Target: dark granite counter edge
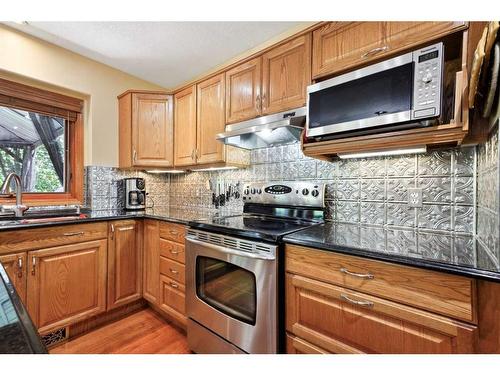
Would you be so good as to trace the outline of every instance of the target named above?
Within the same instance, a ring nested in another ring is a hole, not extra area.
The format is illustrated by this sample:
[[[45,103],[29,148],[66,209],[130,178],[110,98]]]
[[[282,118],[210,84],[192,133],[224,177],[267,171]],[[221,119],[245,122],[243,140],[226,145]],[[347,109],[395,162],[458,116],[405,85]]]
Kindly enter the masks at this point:
[[[15,289],[11,283],[6,272],[0,262],[0,281],[6,289],[19,320],[19,324],[27,343],[31,349],[33,354],[47,354],[47,350],[45,346],[42,342],[37,330],[25,308]]]
[[[375,252],[351,247],[336,245],[332,245],[311,241],[288,238],[285,236],[282,240],[287,243],[304,246],[320,250],[324,250],[338,253],[394,263],[437,271],[449,273],[461,276],[473,277],[496,282],[500,282],[500,273],[486,270],[457,265],[454,265],[441,262],[428,260],[428,261],[420,259],[385,253]]]

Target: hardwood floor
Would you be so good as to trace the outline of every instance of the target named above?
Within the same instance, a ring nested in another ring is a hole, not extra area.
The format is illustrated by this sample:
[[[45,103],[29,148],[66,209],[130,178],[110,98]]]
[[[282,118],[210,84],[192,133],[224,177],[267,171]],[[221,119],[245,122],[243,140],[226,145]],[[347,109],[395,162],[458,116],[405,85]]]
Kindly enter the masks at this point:
[[[165,321],[151,309],[145,309],[124,318],[118,321],[111,323],[54,348],[50,350],[50,354],[168,354],[181,354],[190,353],[185,334]]]

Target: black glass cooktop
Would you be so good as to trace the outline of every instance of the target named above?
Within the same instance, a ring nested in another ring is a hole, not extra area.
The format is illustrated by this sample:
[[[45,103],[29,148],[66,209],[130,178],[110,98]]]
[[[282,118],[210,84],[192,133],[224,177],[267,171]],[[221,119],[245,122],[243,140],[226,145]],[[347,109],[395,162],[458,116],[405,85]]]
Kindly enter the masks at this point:
[[[283,236],[320,223],[317,221],[299,220],[295,219],[270,217],[262,215],[258,215],[244,214],[245,215],[232,216],[212,219],[207,221],[193,221],[188,224],[193,228],[217,232],[223,234],[234,235],[273,242],[279,241]]]

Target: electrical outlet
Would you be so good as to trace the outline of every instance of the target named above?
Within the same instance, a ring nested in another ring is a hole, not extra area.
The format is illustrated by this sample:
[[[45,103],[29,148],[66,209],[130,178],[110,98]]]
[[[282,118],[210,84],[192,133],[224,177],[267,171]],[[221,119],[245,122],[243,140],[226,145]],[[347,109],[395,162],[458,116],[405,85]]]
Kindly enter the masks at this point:
[[[408,191],[408,203],[409,207],[420,208],[422,207],[422,188],[409,188]]]

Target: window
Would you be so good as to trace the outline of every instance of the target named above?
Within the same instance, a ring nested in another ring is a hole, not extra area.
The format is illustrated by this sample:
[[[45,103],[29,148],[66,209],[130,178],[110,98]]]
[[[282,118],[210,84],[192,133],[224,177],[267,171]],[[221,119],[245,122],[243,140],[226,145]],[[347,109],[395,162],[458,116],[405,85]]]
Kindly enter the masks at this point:
[[[21,179],[25,202],[39,204],[81,203],[83,195],[83,125],[81,115],[82,104],[81,100],[0,79],[0,183],[2,183],[8,174],[13,172],[19,175]],[[3,200],[11,198],[0,198],[0,205]]]

